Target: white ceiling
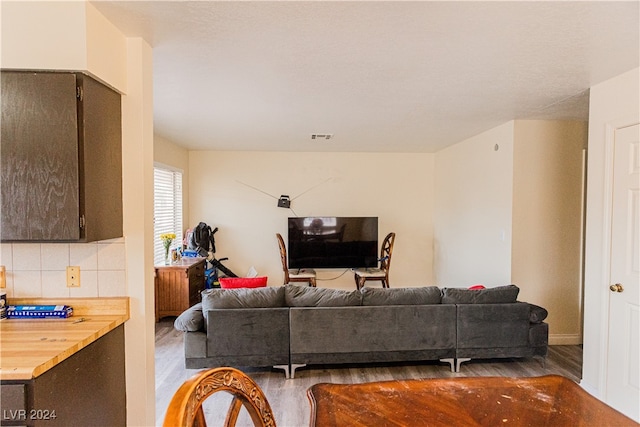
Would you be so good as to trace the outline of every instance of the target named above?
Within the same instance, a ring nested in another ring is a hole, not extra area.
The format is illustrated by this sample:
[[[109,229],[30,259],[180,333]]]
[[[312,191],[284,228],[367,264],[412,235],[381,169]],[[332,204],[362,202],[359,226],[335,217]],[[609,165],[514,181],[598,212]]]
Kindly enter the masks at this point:
[[[128,36],[143,36],[153,48],[154,84],[154,126],[156,134],[192,150],[335,151],[368,152],[433,152],[513,119],[588,119],[588,87],[639,66],[639,0],[622,2],[549,1],[545,2],[439,1],[388,2],[382,1],[281,1],[233,2],[199,1],[92,1],[96,8]],[[331,140],[311,140],[311,133],[335,134]]]

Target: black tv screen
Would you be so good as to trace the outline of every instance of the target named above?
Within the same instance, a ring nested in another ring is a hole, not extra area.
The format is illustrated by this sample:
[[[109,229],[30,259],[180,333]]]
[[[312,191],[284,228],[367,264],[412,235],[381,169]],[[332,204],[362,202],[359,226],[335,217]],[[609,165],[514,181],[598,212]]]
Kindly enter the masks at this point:
[[[288,263],[290,268],[351,268],[376,267],[378,255],[378,217],[289,217],[288,222]]]

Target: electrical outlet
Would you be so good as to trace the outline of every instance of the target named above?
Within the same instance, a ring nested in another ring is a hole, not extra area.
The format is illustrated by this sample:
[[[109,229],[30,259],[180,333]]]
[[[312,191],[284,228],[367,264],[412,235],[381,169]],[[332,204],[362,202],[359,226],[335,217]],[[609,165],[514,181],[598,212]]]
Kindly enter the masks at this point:
[[[1,265],[0,268],[0,288],[6,288],[6,269],[4,265]]]
[[[67,287],[80,287],[80,267],[78,266],[68,266],[67,269]]]

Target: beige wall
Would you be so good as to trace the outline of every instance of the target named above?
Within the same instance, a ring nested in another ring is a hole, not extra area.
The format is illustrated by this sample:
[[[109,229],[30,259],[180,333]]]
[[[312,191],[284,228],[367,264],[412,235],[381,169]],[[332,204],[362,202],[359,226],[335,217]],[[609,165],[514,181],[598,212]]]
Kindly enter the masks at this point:
[[[89,71],[93,75],[123,92],[127,91],[128,81],[132,78],[126,66],[128,62],[127,52],[131,46],[121,32],[89,3],[86,8],[86,67],[81,69]],[[68,20],[63,22],[68,23]]]
[[[610,295],[608,288],[608,271],[607,230],[606,226],[610,222],[607,218],[608,208],[606,203],[611,191],[611,171],[612,148],[611,133],[614,128],[640,122],[640,69],[637,68],[592,87],[590,93],[590,112],[589,129],[586,225],[585,236],[586,240],[585,263],[583,375],[581,385],[598,397],[604,398],[606,356],[608,332],[608,303]]]
[[[152,76],[152,49],[144,40],[130,37],[127,41],[127,93],[123,98],[122,108],[123,120],[123,229],[126,241],[127,294],[130,298],[130,320],[125,324],[127,389],[127,424],[131,426],[143,426],[154,425],[155,415],[155,319],[153,253],[153,93]]]
[[[436,155],[434,226],[434,241],[435,253],[434,268],[437,285],[445,287],[467,287],[474,284],[483,284],[490,287],[509,284],[511,279],[511,229],[513,122],[509,122],[440,151]]]
[[[154,145],[153,150],[154,162],[179,170],[183,173],[183,231],[193,226],[189,220],[189,152],[184,148],[168,140],[157,135],[154,135]]]
[[[190,225],[196,225],[200,220],[220,229],[216,235],[217,257],[229,257],[227,264],[236,274],[244,275],[252,265],[260,274],[269,276],[269,286],[282,284],[283,277],[275,233],[287,234],[287,216],[378,216],[380,241],[389,231],[397,232],[392,263],[390,280],[393,287],[433,285],[432,256],[433,169],[433,154],[351,153],[216,152],[191,151],[190,156]],[[339,277],[345,270],[320,270],[318,274],[319,286],[348,289],[354,289],[353,273],[349,272]],[[276,198],[283,194],[300,197],[292,201],[292,209],[278,208]]]
[[[81,1],[53,1],[23,2],[2,2],[2,37],[1,62],[2,68],[17,69],[40,69],[86,71],[123,93],[126,89],[126,39],[112,24],[91,5]]]
[[[512,121],[437,152],[435,161],[434,266],[436,281],[439,286],[464,287],[479,283],[490,287],[514,283],[521,289],[519,299],[541,305],[549,310],[550,344],[576,344],[580,342],[581,313],[580,309],[582,150],[586,144],[586,124],[576,122],[544,121]]]
[[[79,70],[86,69],[86,9],[82,2],[9,2],[3,1],[0,5],[2,12],[2,39],[1,60],[3,68],[22,69],[40,69],[47,65],[45,69],[60,70]]]
[[[513,175],[512,281],[521,287],[520,299],[543,306],[549,311],[550,338],[551,344],[581,344],[581,252],[583,151],[587,142],[587,122],[551,121],[516,121],[514,130]]]
[[[86,296],[125,295],[130,297],[131,318],[125,325],[126,344],[127,416],[128,426],[154,426],[155,411],[153,276],[153,172],[151,48],[141,39],[127,39],[87,2],[1,2],[2,69],[74,70],[88,72],[122,92],[123,132],[123,180],[124,238],[112,241],[83,244],[2,244],[0,263],[11,264],[9,295],[52,296]],[[62,285],[64,265],[81,265],[81,289],[71,291]],[[25,266],[24,259],[28,256],[34,259],[33,265]]]

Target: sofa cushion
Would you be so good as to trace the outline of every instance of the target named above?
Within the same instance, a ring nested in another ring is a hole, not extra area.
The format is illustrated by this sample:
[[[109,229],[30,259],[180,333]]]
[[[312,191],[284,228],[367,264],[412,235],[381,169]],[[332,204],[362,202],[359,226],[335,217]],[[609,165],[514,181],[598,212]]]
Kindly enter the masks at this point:
[[[441,292],[439,288],[435,286],[430,287],[412,288],[373,288],[365,287],[361,289],[362,297],[362,306],[403,305],[415,305],[440,304],[441,300]]]
[[[356,290],[350,291],[334,289],[321,288],[292,285],[285,285],[285,299],[287,306],[294,307],[331,307],[354,306],[358,306],[362,305],[362,294]]]
[[[222,289],[245,288],[250,288],[267,287],[267,279],[266,275],[261,277],[255,277],[251,278],[245,277],[242,278],[238,277],[225,277],[219,279],[220,284]]]
[[[204,329],[204,318],[202,310],[202,303],[198,303],[186,310],[177,317],[174,322],[174,328],[180,331],[186,332],[190,332],[199,331]]]
[[[534,304],[528,303],[529,306],[531,311],[530,310],[530,315],[529,319],[531,323],[540,323],[544,321],[547,317],[548,316],[548,312],[545,308],[538,306]]]
[[[223,289],[207,289],[202,292],[202,311],[206,320],[208,310],[213,309],[255,308],[266,308],[283,307],[285,302],[284,297],[284,289],[280,286],[275,287],[253,288]]]
[[[478,290],[474,290],[459,288],[443,288],[442,301],[443,304],[475,304],[512,303],[516,302],[519,291],[519,287],[512,285],[494,287]]]

